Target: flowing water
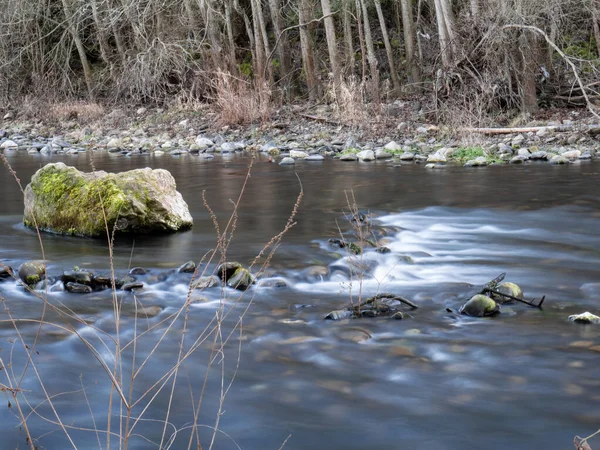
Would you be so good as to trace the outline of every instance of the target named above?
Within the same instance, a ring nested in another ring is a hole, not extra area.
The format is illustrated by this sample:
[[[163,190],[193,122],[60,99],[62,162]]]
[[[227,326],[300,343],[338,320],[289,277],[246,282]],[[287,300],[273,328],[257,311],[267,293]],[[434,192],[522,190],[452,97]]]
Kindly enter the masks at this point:
[[[224,353],[214,355],[198,419],[202,448],[209,448],[222,389],[227,389],[214,449],[280,449],[331,449],[571,449],[574,435],[586,436],[600,427],[600,326],[573,324],[566,319],[571,314],[600,310],[600,223],[598,186],[600,163],[584,163],[561,167],[534,165],[429,171],[418,165],[395,167],[387,163],[298,162],[295,167],[278,166],[258,158],[246,187],[228,257],[248,265],[270,238],[283,230],[302,184],[305,193],[294,227],[287,233],[265,276],[284,280],[289,287],[254,286],[241,298],[237,291],[215,288],[196,293],[187,320],[185,349],[189,349],[223,304],[225,313],[221,338],[227,340]],[[216,243],[213,221],[203,205],[203,192],[223,229],[247,175],[247,157],[127,157],[98,153],[93,156],[96,169],[119,171],[142,167],[165,168],[172,172],[196,222],[193,230],[170,236],[117,239],[113,259],[119,275],[136,265],[148,269],[144,289],[135,294],[140,305],[161,307],[158,317],[141,317],[130,292],[122,297],[121,341],[126,342],[150,328],[136,343],[134,363],[132,345],[124,351],[124,372],[140,365],[163,333],[165,337],[137,377],[132,392],[135,399],[164,375],[178,356],[183,318],[165,335],[166,319],[185,303],[190,277],[172,271],[187,260],[199,261]],[[106,429],[106,410],[110,391],[105,372],[82,340],[60,327],[21,320],[17,328],[29,346],[39,334],[34,361],[45,387],[78,449],[105,448],[106,436],[83,428]],[[21,225],[22,194],[4,166],[0,170],[0,260],[14,267],[26,260],[42,258],[37,235]],[[214,334],[181,366],[166,431],[173,449],[188,448],[193,413],[190,397],[199,398],[210,360]],[[48,303],[70,311],[109,335],[100,335],[82,322],[75,328],[98,349],[98,356],[112,366],[114,346],[104,347],[115,328],[110,292],[79,295],[50,291]],[[522,304],[504,305],[500,316],[472,319],[452,313],[482,285],[503,272],[523,289],[527,299],[546,297],[542,311]],[[42,238],[50,276],[76,266],[107,273],[108,249],[103,241],[44,234]],[[401,321],[381,317],[339,321],[323,321],[326,314],[379,291],[404,295],[421,306]],[[372,217],[371,232],[392,251],[383,255],[368,249],[361,257],[350,257],[329,245],[328,239],[353,231],[344,214],[350,189],[359,208]],[[170,383],[158,394],[137,426],[129,449],[158,448],[171,389]],[[0,322],[1,383],[7,385],[6,371],[18,377],[27,359],[13,325]],[[12,281],[0,282],[0,292],[13,318],[39,320],[44,304]],[[89,171],[89,156],[6,155],[24,184],[44,163],[60,161]],[[72,448],[56,424],[39,418],[34,411],[28,422],[42,449]],[[1,408],[2,448],[26,448],[14,406]],[[21,386],[32,408],[56,422],[31,366]],[[48,309],[45,319],[64,327],[69,322]],[[364,276],[354,273],[359,262]]]

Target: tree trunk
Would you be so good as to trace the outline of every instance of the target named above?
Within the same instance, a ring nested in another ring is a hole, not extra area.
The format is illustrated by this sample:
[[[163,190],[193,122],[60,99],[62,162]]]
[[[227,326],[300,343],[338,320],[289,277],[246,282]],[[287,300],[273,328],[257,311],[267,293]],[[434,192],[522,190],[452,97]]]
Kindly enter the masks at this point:
[[[436,19],[437,23],[440,47],[440,51],[443,65],[446,69],[452,66],[453,64],[454,57],[452,49],[452,42],[448,26],[448,22],[445,17],[444,6],[443,4],[446,0],[434,0],[436,13]]]
[[[65,16],[65,21],[68,30],[72,37],[75,44],[83,71],[89,98],[93,100],[94,96],[92,82],[91,68],[81,39],[73,21],[73,16],[68,0],[62,0],[63,11]]]
[[[523,31],[519,37],[519,46],[522,60],[521,69],[521,89],[522,111],[526,113],[535,113],[538,109],[536,87],[536,78],[537,66],[536,61],[537,51],[537,38],[531,33]]]
[[[280,0],[269,0],[269,5],[273,28],[275,35],[276,49],[279,61],[279,72],[280,80],[283,80],[284,91],[286,98],[289,98],[290,93],[289,89],[290,79],[289,79],[291,63],[290,56],[289,41],[286,33],[282,34],[283,22],[280,10],[281,7]]]
[[[362,82],[365,83],[367,74],[366,50],[365,46],[364,31],[362,17],[362,11],[361,0],[355,0],[356,10],[356,15],[357,25],[359,37],[359,43],[361,52],[361,56]]]
[[[266,57],[258,16],[258,10],[256,5],[259,0],[251,0],[253,33],[254,47],[254,76],[260,84],[264,79],[266,61]]]
[[[331,69],[333,76],[334,90],[338,92],[341,79],[338,53],[337,48],[337,41],[333,18],[331,15],[331,7],[330,0],[321,0],[322,9],[323,15],[329,17],[325,17],[324,22],[329,56]]]
[[[365,43],[367,50],[367,56],[371,77],[371,89],[372,101],[376,102],[380,102],[380,91],[379,80],[378,63],[376,57],[375,52],[368,15],[368,13],[365,0],[359,0],[362,8]]]
[[[592,6],[592,12],[593,30],[597,49],[598,57],[600,57],[600,1],[594,0]]]
[[[231,15],[232,11],[232,0],[227,0],[225,4],[225,20],[227,36],[228,48],[229,65],[229,69],[231,73],[237,73],[236,49],[234,37],[233,32],[233,28]]]
[[[303,65],[309,97],[309,101],[313,102],[317,99],[318,80],[315,73],[314,57],[313,55],[312,42],[308,26],[304,25],[299,27]],[[299,11],[299,24],[305,24],[311,20],[311,7],[308,0],[300,0]]]
[[[344,38],[345,46],[345,63],[348,67],[350,73],[353,74],[354,72],[354,56],[355,54],[352,36],[352,17],[350,9],[351,7],[351,0],[344,0],[343,7],[344,8],[343,13]]]
[[[379,21],[383,39],[391,77],[394,90],[396,94],[399,93],[400,85],[396,68],[393,56],[393,52],[391,47],[383,13],[380,0],[374,0],[375,6]]]
[[[257,17],[260,31],[260,35],[261,39],[258,39],[263,43],[265,55],[270,55],[270,46],[266,29],[262,6],[262,0],[255,0],[256,9],[257,13],[252,19],[256,21]],[[265,60],[265,62],[267,65],[268,75],[267,79],[272,80],[273,71],[272,70],[272,66],[269,62]]]
[[[420,72],[418,62],[415,56],[415,28],[413,18],[412,0],[401,0],[403,30],[407,65],[409,69],[409,81],[412,83],[420,83]]]

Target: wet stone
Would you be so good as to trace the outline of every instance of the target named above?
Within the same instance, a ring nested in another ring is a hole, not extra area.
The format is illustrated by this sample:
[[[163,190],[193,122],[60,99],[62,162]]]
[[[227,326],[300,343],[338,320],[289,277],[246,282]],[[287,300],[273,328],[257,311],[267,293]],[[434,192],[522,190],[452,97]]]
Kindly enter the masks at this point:
[[[212,275],[207,277],[202,277],[196,281],[195,281],[193,285],[193,289],[203,289],[216,287],[220,285],[220,279],[216,276]]]
[[[142,267],[133,267],[129,272],[130,275],[144,275],[148,273],[148,271]]]
[[[330,320],[341,320],[350,318],[353,316],[353,312],[348,310],[336,310],[329,313],[325,316],[325,319]]]
[[[239,290],[245,290],[249,288],[254,282],[252,277],[248,270],[240,267],[234,273],[226,282],[227,286]]]
[[[45,276],[46,271],[45,264],[41,261],[29,261],[24,263],[19,267],[18,272],[19,278],[26,284],[32,286],[42,280]]]
[[[224,280],[226,281],[235,273],[237,269],[242,268],[242,265],[238,262],[227,262],[218,266],[217,271],[217,276],[220,280]]]
[[[80,293],[85,294],[93,292],[91,286],[74,282],[69,282],[65,284],[65,288],[68,292],[75,293]]]
[[[122,287],[122,289],[125,291],[132,291],[136,289],[142,289],[144,285],[143,282],[135,281],[127,283],[125,283]]]
[[[589,312],[585,312],[581,314],[573,315],[569,316],[568,320],[576,323],[591,324],[600,324],[600,317]]]
[[[188,261],[178,268],[178,273],[193,273],[196,269],[196,263],[193,261]]]
[[[13,269],[9,266],[0,266],[0,282],[6,279],[11,278],[13,273]]]
[[[84,285],[91,286],[92,282],[93,274],[87,271],[79,271],[71,270],[69,271],[64,271],[62,277],[61,276],[62,282],[66,284],[70,282]]]
[[[461,307],[459,313],[473,317],[492,316],[499,312],[499,305],[491,298],[484,295],[479,294],[474,296]]]

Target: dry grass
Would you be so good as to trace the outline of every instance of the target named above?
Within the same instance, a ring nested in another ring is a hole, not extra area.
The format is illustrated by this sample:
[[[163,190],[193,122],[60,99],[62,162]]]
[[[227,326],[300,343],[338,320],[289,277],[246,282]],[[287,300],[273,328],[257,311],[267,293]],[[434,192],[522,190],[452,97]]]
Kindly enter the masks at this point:
[[[271,90],[267,84],[257,80],[253,83],[234,76],[226,72],[219,70],[216,75],[215,95],[214,102],[219,112],[221,125],[243,125],[268,120],[271,110]]]
[[[349,77],[348,79],[341,81],[338,90],[334,88],[333,83],[330,83],[328,90],[328,95],[333,101],[334,112],[337,120],[347,125],[358,128],[362,127],[369,122],[369,110],[365,100],[366,92],[366,85],[358,80],[356,77]]]

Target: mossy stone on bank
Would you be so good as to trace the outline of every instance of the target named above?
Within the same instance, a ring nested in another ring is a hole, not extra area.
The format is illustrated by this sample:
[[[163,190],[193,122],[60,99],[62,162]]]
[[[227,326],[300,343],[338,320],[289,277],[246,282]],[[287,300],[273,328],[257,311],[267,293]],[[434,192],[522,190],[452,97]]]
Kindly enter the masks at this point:
[[[115,225],[119,233],[149,233],[172,232],[191,228],[193,221],[187,206],[180,193],[176,191],[175,181],[168,171],[161,169],[139,169],[117,174],[103,172],[84,173],[62,163],[47,164],[35,173],[25,191],[25,203],[24,224],[29,227],[37,226],[42,230],[60,234],[97,237],[106,235],[105,218],[110,231]]]

